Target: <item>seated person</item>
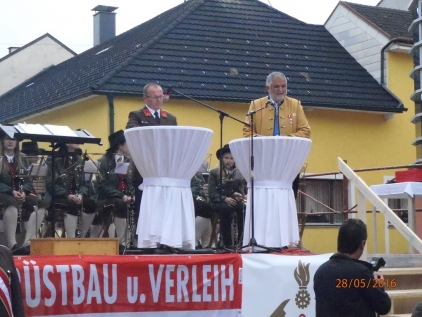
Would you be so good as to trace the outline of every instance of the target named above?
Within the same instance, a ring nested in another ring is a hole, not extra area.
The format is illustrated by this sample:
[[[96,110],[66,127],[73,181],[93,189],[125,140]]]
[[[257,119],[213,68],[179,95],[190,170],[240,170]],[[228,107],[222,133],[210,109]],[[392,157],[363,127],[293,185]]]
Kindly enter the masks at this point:
[[[209,247],[212,230],[212,226],[211,219],[214,213],[212,205],[206,201],[203,191],[203,186],[205,182],[204,178],[201,172],[197,172],[194,176],[191,181],[191,185],[192,193],[194,201],[195,215],[195,231],[196,249],[205,248]]]
[[[223,171],[222,169],[221,192],[222,196],[220,202],[220,167],[215,168],[210,171],[209,180],[209,194],[211,203],[213,206],[215,211],[218,212],[220,219],[220,231],[224,245],[228,248],[238,247],[234,243],[241,243],[243,234],[244,216],[243,218],[244,204],[243,202],[245,189],[245,180],[236,166],[228,144],[227,144],[216,152],[217,159],[222,160]],[[234,213],[237,215],[237,225],[238,231],[237,238],[237,242],[232,239],[231,227],[232,217]]]
[[[62,144],[54,162],[55,172],[55,185],[54,189],[55,199],[55,203],[61,204],[65,206],[64,222],[66,235],[67,238],[75,238],[78,230],[78,235],[85,237],[90,227],[96,212],[96,204],[94,200],[89,197],[89,186],[85,180],[84,165],[84,159],[74,153],[75,149],[79,148],[79,144]],[[53,193],[52,180],[52,161],[48,162],[48,172],[46,178],[46,193],[45,198],[46,202],[51,203]],[[78,216],[81,216],[81,228],[78,228]],[[50,214],[47,218],[51,221],[53,215]],[[54,215],[57,219],[57,214]]]
[[[99,159],[100,164],[100,178],[98,186],[98,211],[100,216],[105,224],[112,216],[116,230],[116,234],[120,241],[120,250],[124,249],[128,238],[126,234],[128,211],[133,198],[134,190],[130,176],[130,171],[126,174],[118,174],[114,173],[115,169],[125,163],[130,163],[129,154],[129,150],[125,138],[123,130],[119,130],[109,136],[110,147],[103,156]],[[104,213],[104,209],[111,205],[112,215]]]
[[[27,175],[29,164],[25,154],[21,153],[16,139],[12,139],[7,136],[2,136],[0,144],[1,151],[0,170],[0,202],[4,207],[3,218],[5,235],[7,240],[8,247],[17,255],[22,255],[29,254],[29,245],[30,239],[35,237],[36,230],[41,224],[44,218],[45,212],[45,206],[43,201],[34,194],[32,184]],[[27,222],[27,229],[23,246],[18,248],[16,238],[16,229],[22,224],[17,222],[20,215],[21,220]],[[21,215],[18,214],[18,207],[21,207]]]

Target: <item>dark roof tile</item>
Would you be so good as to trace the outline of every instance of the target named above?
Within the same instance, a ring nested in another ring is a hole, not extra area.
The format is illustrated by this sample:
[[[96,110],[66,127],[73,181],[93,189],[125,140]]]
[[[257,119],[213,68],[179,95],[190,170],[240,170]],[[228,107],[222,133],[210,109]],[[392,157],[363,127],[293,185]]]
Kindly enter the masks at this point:
[[[399,10],[395,9],[357,4],[346,2],[342,2],[351,8],[359,14],[371,22],[387,34],[392,38],[401,37],[408,38],[412,39],[412,34],[407,31],[413,21],[413,17],[411,11]]]

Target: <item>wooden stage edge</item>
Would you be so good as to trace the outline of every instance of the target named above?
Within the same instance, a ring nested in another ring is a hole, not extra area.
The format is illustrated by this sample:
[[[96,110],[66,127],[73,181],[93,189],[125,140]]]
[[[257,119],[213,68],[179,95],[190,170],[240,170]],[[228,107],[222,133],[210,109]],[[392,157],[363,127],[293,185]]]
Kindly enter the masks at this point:
[[[115,238],[65,238],[61,239],[55,238],[40,238],[38,239],[31,239],[30,248],[30,254],[33,255],[119,255],[119,239]]]
[[[36,239],[31,239],[30,248],[30,256],[36,256],[70,255],[119,255],[119,238],[38,238]],[[228,249],[220,250],[210,249],[178,251],[180,252],[170,253],[183,255],[190,254],[212,254],[235,253],[242,254],[261,253],[285,255],[317,255],[304,248],[289,248],[281,251],[263,252],[256,252],[244,250],[231,250],[231,253]],[[145,249],[139,250],[129,250],[123,255],[146,255],[157,254],[153,252],[146,252]]]

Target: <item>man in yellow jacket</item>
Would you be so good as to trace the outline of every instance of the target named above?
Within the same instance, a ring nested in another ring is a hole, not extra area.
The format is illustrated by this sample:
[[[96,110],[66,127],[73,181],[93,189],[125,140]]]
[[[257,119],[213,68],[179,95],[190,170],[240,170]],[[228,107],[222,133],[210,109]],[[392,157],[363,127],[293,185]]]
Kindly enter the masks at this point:
[[[284,74],[280,72],[274,72],[268,75],[266,82],[266,89],[269,95],[252,101],[248,112],[257,111],[254,117],[254,135],[270,136],[277,135],[310,138],[311,131],[300,101],[293,98],[287,97],[287,80]],[[250,135],[251,130],[249,126],[245,125],[243,129],[243,133],[245,137]],[[250,118],[248,115],[245,120],[248,123],[250,123]],[[278,107],[278,116],[275,115]],[[278,117],[278,125],[277,122],[277,117]],[[257,110],[262,108],[262,110]]]
[[[300,101],[293,98],[287,97],[287,79],[283,73],[279,72],[273,72],[267,76],[266,83],[266,88],[268,96],[258,99],[252,101],[248,112],[257,111],[254,115],[254,128],[253,134],[256,136],[278,136],[276,135],[310,138],[311,131]],[[299,187],[299,174],[291,185],[296,198]],[[251,132],[251,127],[248,125],[244,125],[243,130],[244,137],[249,137]],[[245,122],[250,123],[250,116],[246,116]]]

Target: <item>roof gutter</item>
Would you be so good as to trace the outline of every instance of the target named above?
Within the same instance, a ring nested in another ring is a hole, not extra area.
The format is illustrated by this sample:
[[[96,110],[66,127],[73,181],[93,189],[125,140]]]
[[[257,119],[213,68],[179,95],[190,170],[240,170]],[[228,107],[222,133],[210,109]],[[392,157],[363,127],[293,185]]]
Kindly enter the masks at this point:
[[[381,76],[380,83],[385,89],[384,84],[385,86],[384,79],[384,72],[385,74],[384,67],[385,66],[384,59],[384,54],[387,48],[392,44],[399,42],[407,44],[413,44],[413,40],[408,38],[398,37],[399,38],[394,38],[387,42],[387,44],[382,47],[380,55],[381,54],[380,58],[381,64]]]

